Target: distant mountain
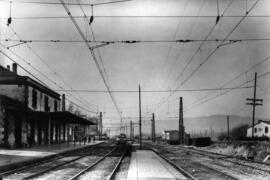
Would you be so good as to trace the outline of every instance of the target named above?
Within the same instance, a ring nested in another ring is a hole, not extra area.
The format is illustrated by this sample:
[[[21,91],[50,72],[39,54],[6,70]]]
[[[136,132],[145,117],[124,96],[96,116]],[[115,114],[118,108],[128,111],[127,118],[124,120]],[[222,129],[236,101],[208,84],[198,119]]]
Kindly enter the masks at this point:
[[[192,134],[197,134],[206,135],[210,136],[211,130],[211,123],[212,125],[212,135],[216,136],[215,135],[221,132],[223,132],[227,131],[227,116],[225,115],[213,115],[209,116],[196,117],[188,118],[184,118],[184,124],[186,132]],[[164,130],[177,130],[178,128],[178,120],[159,120],[161,121],[156,121],[156,132],[157,134],[161,134]],[[247,124],[251,125],[252,121],[251,117],[243,117],[237,116],[231,115],[233,116],[229,116],[229,120],[230,128],[231,129],[238,126]],[[144,133],[149,133],[150,135],[150,127],[152,126],[146,126],[148,127],[143,127],[142,129]],[[258,118],[257,120],[254,122],[257,122]],[[264,120],[266,119],[261,119]]]

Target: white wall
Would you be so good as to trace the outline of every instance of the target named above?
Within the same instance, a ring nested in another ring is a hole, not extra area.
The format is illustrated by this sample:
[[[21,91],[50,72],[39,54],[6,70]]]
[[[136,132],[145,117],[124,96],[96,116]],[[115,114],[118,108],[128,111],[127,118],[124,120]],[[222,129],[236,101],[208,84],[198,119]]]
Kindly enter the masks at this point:
[[[270,125],[266,123],[262,122],[254,126],[254,136],[256,137],[260,137],[265,136],[270,137]],[[247,137],[252,137],[252,127],[250,127],[249,129],[248,127],[247,133]],[[268,133],[265,133],[265,127],[268,127]],[[257,129],[256,134],[255,132],[255,128]]]

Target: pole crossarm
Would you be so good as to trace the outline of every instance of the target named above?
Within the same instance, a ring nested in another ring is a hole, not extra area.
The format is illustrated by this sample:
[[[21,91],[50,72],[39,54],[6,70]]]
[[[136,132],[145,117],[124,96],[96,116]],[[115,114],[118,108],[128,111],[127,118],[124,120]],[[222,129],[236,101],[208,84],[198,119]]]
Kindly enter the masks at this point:
[[[21,42],[10,46],[7,46],[7,49],[11,49],[9,48],[17,46],[24,44],[32,42],[30,41],[19,41]]]
[[[94,46],[89,47],[93,50],[97,48],[98,48],[109,45],[109,44],[113,44],[115,42],[107,42]]]

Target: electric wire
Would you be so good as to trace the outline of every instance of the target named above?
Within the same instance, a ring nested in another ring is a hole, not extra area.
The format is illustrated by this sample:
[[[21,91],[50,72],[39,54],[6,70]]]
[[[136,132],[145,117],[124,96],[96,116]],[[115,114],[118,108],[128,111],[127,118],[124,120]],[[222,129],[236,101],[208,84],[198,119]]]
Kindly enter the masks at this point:
[[[230,84],[241,77],[245,74],[252,70],[253,69],[266,62],[270,60],[270,56],[268,56],[261,61],[252,66],[246,70],[240,73],[236,76],[230,80],[222,84],[219,88],[223,88],[228,85]],[[208,97],[213,94],[211,93],[209,94],[208,94],[199,99],[198,99],[195,101],[190,104],[195,104]]]
[[[175,66],[177,61],[182,53],[185,44],[183,45],[182,45],[180,50],[179,50],[177,55],[173,63],[173,66],[171,66],[171,67],[167,76],[164,82],[167,82],[169,78],[173,71],[173,67],[176,67]],[[195,23],[195,21],[198,19],[195,17],[192,22],[191,27],[186,36],[185,36],[186,38],[184,39],[189,39],[190,36],[193,30]],[[205,3],[205,0],[202,0],[202,2],[199,9],[198,8],[197,16],[199,16],[199,14],[200,14],[203,7]]]
[[[241,42],[248,41],[269,41],[270,39],[270,38],[248,38],[228,39],[224,41],[223,39],[191,39],[187,38],[189,39],[178,39],[174,40],[168,39],[161,40],[163,39],[151,40],[146,40],[148,39],[142,40],[87,40],[88,43],[98,43],[117,44],[115,43],[122,44],[129,44],[148,43],[181,43],[185,44],[188,43],[207,42],[221,42],[223,41],[229,43]],[[5,39],[1,39],[0,41],[11,42],[30,43],[82,43],[85,41],[79,40],[74,40],[46,39],[13,39],[7,38]]]
[[[224,42],[235,30],[241,23],[245,18],[254,8],[258,3],[261,0],[257,0],[250,8],[247,12],[238,22],[226,36],[225,35],[224,41],[220,42],[217,46],[196,68],[181,82],[175,89],[176,90],[183,86],[201,67],[207,62],[210,58],[219,48]],[[175,92],[171,92],[167,97],[167,98],[160,103],[159,104],[156,109],[158,108],[168,100],[174,93]]]
[[[25,44],[35,55],[44,65],[46,65],[47,68],[56,76],[69,88],[72,89],[72,88],[66,80],[64,79],[54,70],[52,68],[45,60],[45,59],[42,58],[30,45],[26,44]],[[88,106],[93,106],[98,107],[95,105],[91,104],[86,101],[86,103],[85,103],[80,99],[85,99],[83,98],[79,95],[78,94],[79,98],[76,98],[74,95],[70,94],[70,96],[71,96],[75,99],[81,103],[85,106],[87,107]],[[18,37],[20,42],[22,42],[24,41],[20,39],[22,39],[20,35],[11,27],[10,28],[14,34]],[[56,85],[58,84],[52,80],[51,81],[52,83]],[[41,73],[41,71],[39,70],[37,71],[37,68],[34,69],[38,72]],[[30,64],[28,61],[27,64]],[[13,50],[13,54],[15,53]],[[42,73],[44,77],[44,73]],[[46,78],[48,79],[48,75]],[[9,50],[11,49],[9,48],[8,48]],[[18,56],[18,54],[15,55]],[[32,66],[31,66],[32,68],[34,67]],[[21,57],[20,59],[22,59]],[[24,61],[26,61],[25,59]]]
[[[104,83],[108,91],[110,91],[110,89],[107,83],[104,75],[100,66],[93,50],[89,44],[88,44],[87,40],[81,30],[76,21],[73,17],[71,13],[66,5],[63,0],[60,0],[61,3],[66,12],[70,18],[72,22],[82,38],[85,42],[85,43],[89,49],[93,59],[99,72]],[[109,94],[117,111],[119,115],[119,117],[121,117],[121,113],[116,103],[114,98],[110,92],[109,93]]]
[[[215,99],[228,93],[232,91],[233,90],[228,90],[226,91],[221,93],[213,97],[203,101],[199,103],[188,108],[186,111],[188,111],[195,108],[196,107],[197,107],[210,101]],[[265,76],[270,75],[270,71],[268,72],[266,72],[262,74],[257,76],[257,79],[261,78]],[[255,80],[255,78],[252,79],[243,83],[238,86],[239,87],[240,87],[251,82]]]
[[[170,55],[174,46],[174,45],[175,44],[171,43],[164,59],[161,67],[166,71],[165,66],[166,68],[166,63],[168,62],[169,58]],[[177,33],[178,35],[180,25],[182,25],[182,18],[180,18],[178,22],[175,30],[173,34],[172,39],[176,39]],[[189,0],[185,0],[184,7],[183,5],[182,11],[182,15],[184,14],[185,10],[186,10],[188,5],[190,1]],[[154,85],[155,88],[160,86],[159,85],[158,83],[156,86]]]
[[[99,59],[101,63],[100,65],[104,74],[105,77],[107,81],[107,84],[109,88],[110,91],[111,88],[110,83],[107,73],[105,66],[103,62],[103,60],[101,54],[99,50],[99,48],[95,48],[97,49],[97,54],[98,52]],[[93,30],[92,25],[93,24],[89,23],[90,30],[92,35],[93,41],[96,41],[95,35]],[[84,10],[83,11],[83,7],[80,4],[79,0],[77,0],[77,4],[78,3],[80,8],[84,15],[85,19],[86,20],[87,20],[87,16]],[[113,95],[114,94],[112,94],[109,92],[113,101],[113,102],[116,106],[117,110],[119,111],[116,101]],[[91,6],[92,12],[92,16],[93,14],[93,6]],[[94,50],[93,51],[94,53]]]
[[[206,41],[212,33],[216,27],[217,23],[215,23],[213,27],[210,30],[204,39],[205,40],[201,42],[199,46],[195,52],[187,62],[182,70],[179,74],[176,79],[172,84],[170,87],[172,88],[177,81],[181,78],[186,70],[193,60],[197,54],[199,52]],[[234,1],[235,0],[231,0],[223,12],[221,16],[222,17],[227,11]]]
[[[19,56],[18,54],[11,50],[9,50],[11,53],[19,59],[21,60],[37,72],[50,82],[57,86],[61,89],[65,89],[63,87],[59,85],[54,81],[51,79],[45,74],[35,67],[30,63],[26,61],[23,57]],[[16,61],[9,56],[1,50],[2,55],[3,54],[9,59],[13,62],[17,64],[19,64],[17,65],[23,69],[23,70],[29,74],[35,79],[39,82],[46,87],[51,89],[50,87],[36,76],[21,65]],[[97,113],[96,112],[87,108],[81,106],[71,100],[70,101],[67,97],[66,99],[87,112],[93,113]],[[78,101],[82,103],[81,100],[76,97],[74,97],[71,93],[67,93],[71,96]],[[0,45],[3,47],[4,47],[1,43]]]
[[[79,3],[81,4],[77,3],[63,3],[66,5],[73,6],[82,5],[80,6],[85,6],[96,5],[94,6],[102,5],[111,4],[124,2],[133,1],[131,0],[119,0],[117,1],[104,2],[100,3]],[[56,2],[52,2],[36,1],[7,1],[9,2],[21,4],[32,4],[47,5],[61,5],[61,3]]]
[[[138,18],[163,18],[161,19],[168,18],[203,18],[212,19],[216,18],[216,15],[198,15],[200,16],[192,15],[158,15],[152,16],[142,15],[138,16],[134,15],[95,15],[95,18],[133,18],[131,19]],[[13,16],[12,19],[19,20],[38,20],[61,19],[66,19],[69,17],[63,16],[29,16],[19,17]],[[251,15],[246,18],[270,18],[270,15]],[[244,16],[242,15],[225,15],[221,17],[224,18],[241,18]],[[75,18],[73,19],[80,19],[84,18],[84,16],[80,16],[78,15],[73,17]],[[2,17],[3,21],[4,20],[8,19],[8,17]],[[92,16],[87,16],[87,18],[90,18]]]
[[[176,92],[196,92],[213,91],[220,91],[224,90],[239,89],[244,89],[253,88],[253,86],[246,86],[244,87],[236,87],[218,88],[208,88],[188,89],[176,90]],[[64,89],[55,90],[55,91],[68,92],[78,92],[95,93],[107,93],[110,91],[102,90],[98,90],[80,89],[71,89],[73,90],[65,89]],[[143,90],[140,92],[149,93],[161,93],[174,92],[174,90]],[[136,90],[113,90],[109,92],[116,93],[137,93],[140,91]]]

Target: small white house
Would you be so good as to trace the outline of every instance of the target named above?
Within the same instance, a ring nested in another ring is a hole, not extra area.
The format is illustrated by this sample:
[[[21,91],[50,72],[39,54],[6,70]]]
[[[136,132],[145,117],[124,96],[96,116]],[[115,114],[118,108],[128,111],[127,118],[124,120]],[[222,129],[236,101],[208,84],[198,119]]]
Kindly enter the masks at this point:
[[[254,125],[254,137],[261,137],[266,136],[270,138],[270,121],[266,121],[260,120]],[[252,126],[250,126],[247,130],[247,137],[252,137]]]

